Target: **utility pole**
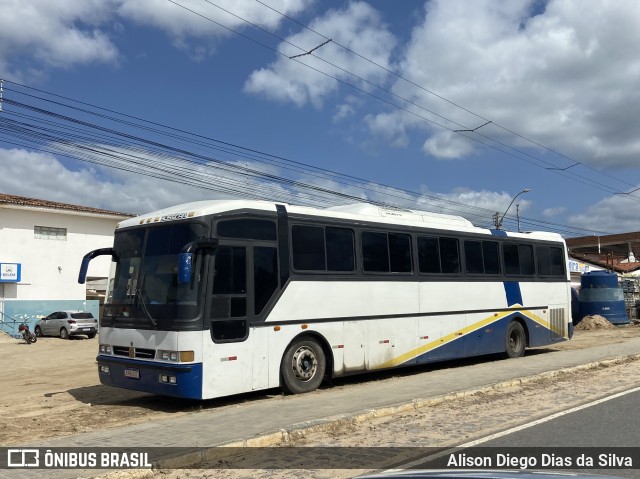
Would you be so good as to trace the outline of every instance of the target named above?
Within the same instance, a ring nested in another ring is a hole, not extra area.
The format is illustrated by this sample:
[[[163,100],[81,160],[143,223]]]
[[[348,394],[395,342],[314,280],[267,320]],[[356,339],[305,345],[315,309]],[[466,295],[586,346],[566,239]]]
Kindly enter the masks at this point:
[[[500,214],[501,213],[497,212],[492,216],[494,222],[495,228],[496,230],[500,229]]]
[[[2,112],[3,92],[3,81],[4,80],[0,79],[0,112]]]
[[[517,226],[518,232],[522,232],[520,230],[520,226],[519,209],[519,204],[516,204],[516,210],[517,222]]]

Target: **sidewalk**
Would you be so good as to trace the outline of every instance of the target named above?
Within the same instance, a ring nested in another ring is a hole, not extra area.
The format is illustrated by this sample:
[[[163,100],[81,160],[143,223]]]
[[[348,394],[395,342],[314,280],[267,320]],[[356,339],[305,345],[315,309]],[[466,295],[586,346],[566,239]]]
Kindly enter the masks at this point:
[[[269,445],[277,443],[285,431],[292,431],[331,421],[404,410],[422,405],[436,397],[473,390],[540,374],[611,359],[640,355],[640,338],[636,337],[617,343],[576,350],[557,351],[541,349],[528,351],[526,357],[509,360],[478,360],[474,364],[452,367],[449,363],[434,367],[438,368],[381,380],[364,381],[352,387],[339,387],[323,389],[310,394],[295,396],[282,396],[231,404],[181,417],[121,428],[82,434],[29,445],[47,447],[211,447],[235,442],[254,445]],[[98,476],[98,471],[61,470],[55,471],[26,471],[21,477],[47,477],[64,478]],[[16,471],[0,471],[0,477],[17,477]]]

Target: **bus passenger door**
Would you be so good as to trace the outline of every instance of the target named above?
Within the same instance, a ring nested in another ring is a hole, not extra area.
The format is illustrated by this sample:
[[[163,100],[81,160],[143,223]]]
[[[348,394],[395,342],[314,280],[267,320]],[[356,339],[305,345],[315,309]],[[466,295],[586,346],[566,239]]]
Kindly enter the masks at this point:
[[[217,247],[214,261],[212,293],[209,311],[210,327],[210,343],[214,362],[221,362],[228,371],[239,369],[234,380],[242,382],[244,391],[268,387],[268,342],[265,338],[266,328],[250,328],[253,334],[249,335],[250,323],[258,320],[271,303],[279,286],[278,275],[277,248],[273,245],[262,242],[238,242],[238,245],[225,245]]]
[[[249,249],[243,245],[224,245],[216,248],[213,264],[213,279],[208,303],[209,337],[204,338],[203,358],[204,366],[203,391],[205,396],[222,396],[251,390],[253,354],[247,342],[249,327],[248,312],[251,296],[249,288]]]

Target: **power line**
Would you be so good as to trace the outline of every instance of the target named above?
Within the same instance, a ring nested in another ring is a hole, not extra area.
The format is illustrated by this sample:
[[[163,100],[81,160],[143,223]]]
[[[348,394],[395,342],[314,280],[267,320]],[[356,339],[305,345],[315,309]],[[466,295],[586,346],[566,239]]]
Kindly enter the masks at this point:
[[[448,103],[489,123],[532,144],[575,163],[559,170],[566,170],[575,166],[580,165],[590,170],[608,177],[628,186],[635,187],[636,185],[625,180],[592,167],[569,156],[521,134],[487,118],[419,84],[363,55],[332,39],[332,42],[346,51],[360,58],[381,69],[395,77],[404,81],[435,97]],[[307,30],[327,40],[328,37],[297,20],[296,19],[281,12],[260,0],[254,0],[258,3]]]
[[[622,192],[612,187],[575,173],[556,168],[554,164],[522,151],[498,140],[479,133],[477,135],[520,154],[520,155],[507,151],[492,144],[484,142],[477,138],[464,134],[464,130],[475,131],[466,128],[465,126],[432,111],[371,82],[316,55],[310,54],[315,58],[328,64],[378,89],[459,126],[463,127],[462,130],[456,130],[419,114],[393,102],[373,94],[348,82],[294,58],[293,60],[321,74],[349,87],[442,128],[458,134],[470,140],[543,169],[554,172],[574,181],[599,190],[609,194]],[[202,18],[245,38],[286,58],[290,59],[289,55],[222,24],[173,0],[168,1]],[[209,0],[203,0],[207,3],[284,42],[300,50],[305,51],[302,47],[296,45],[226,9],[215,4]],[[639,201],[640,197],[629,195]],[[544,167],[545,164],[553,168]]]
[[[142,168],[156,168],[163,173],[162,179],[172,179],[166,175],[174,175],[182,181],[197,186],[201,186],[185,166],[172,166],[169,170],[165,163],[152,162],[147,156],[152,156],[167,161],[182,161],[181,165],[202,167],[211,163],[218,169],[235,177],[220,184],[225,193],[247,196],[239,177],[249,177],[275,185],[280,184],[296,188],[298,201],[303,191],[306,196],[305,201],[339,204],[345,201],[367,201],[381,206],[394,207],[392,203],[350,194],[265,172],[252,167],[231,164],[214,157],[204,155],[131,134],[9,99],[8,104],[30,111],[45,118],[22,113],[5,111],[6,115],[14,115],[26,121],[3,120],[0,130],[28,141],[38,149],[61,154],[85,161],[96,162],[95,156],[101,157],[104,165],[113,166],[115,161],[133,161],[139,174]],[[360,178],[345,175],[225,142],[226,153],[241,157],[249,152],[251,161],[270,163],[276,157],[281,164],[294,164],[297,172],[318,174],[337,183],[372,193],[381,197],[429,205],[437,210],[453,211],[458,214],[486,221],[494,211],[430,195],[426,195],[385,185],[372,183]],[[137,128],[159,136],[189,142],[195,137],[199,139],[198,144],[204,147],[213,148],[209,142],[222,143],[217,140],[176,129],[111,110],[109,115],[94,110],[107,111],[104,108],[71,99],[66,101],[82,104],[83,108],[70,104],[14,90],[35,100],[49,102],[58,107],[63,107],[107,121],[125,125],[130,128]],[[590,230],[539,220],[521,217],[522,224],[569,234]],[[261,192],[263,200],[278,193],[285,194],[271,188]],[[64,97],[38,89],[43,94],[60,98]],[[26,89],[33,88],[13,83]],[[119,164],[118,168],[128,170]]]

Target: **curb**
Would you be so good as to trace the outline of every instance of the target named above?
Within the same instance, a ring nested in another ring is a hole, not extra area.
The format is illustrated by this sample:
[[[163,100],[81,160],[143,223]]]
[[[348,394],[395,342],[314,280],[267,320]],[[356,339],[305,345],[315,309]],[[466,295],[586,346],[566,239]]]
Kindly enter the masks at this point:
[[[200,450],[162,459],[155,464],[154,469],[175,469],[188,468],[195,464],[213,459],[220,460],[221,456],[220,448],[230,448],[230,455],[237,453],[234,448],[268,447],[279,445],[286,445],[308,434],[316,432],[324,432],[345,425],[360,424],[376,418],[381,418],[418,410],[425,407],[434,406],[445,402],[508,388],[522,386],[551,378],[555,378],[580,371],[585,371],[623,364],[640,360],[640,353],[621,357],[588,363],[509,380],[477,388],[465,390],[429,398],[419,399],[351,414],[339,415],[295,424],[289,427],[266,433],[256,437],[207,447]],[[106,478],[110,476],[100,476]]]

